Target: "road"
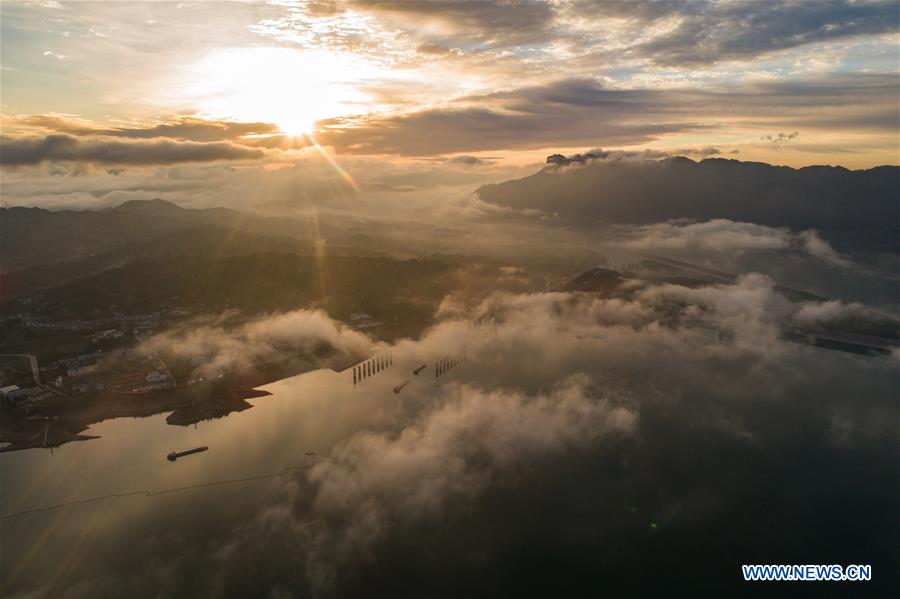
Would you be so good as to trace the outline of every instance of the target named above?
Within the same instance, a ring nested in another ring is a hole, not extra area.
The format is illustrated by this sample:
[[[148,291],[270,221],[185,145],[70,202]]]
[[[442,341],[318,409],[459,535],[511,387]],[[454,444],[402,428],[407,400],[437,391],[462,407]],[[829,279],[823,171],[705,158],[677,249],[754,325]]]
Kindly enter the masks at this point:
[[[817,345],[823,342],[831,342],[843,345],[849,345],[878,351],[884,353],[889,353],[899,346],[896,339],[832,330],[787,328],[783,331],[794,338],[805,338],[810,345]]]

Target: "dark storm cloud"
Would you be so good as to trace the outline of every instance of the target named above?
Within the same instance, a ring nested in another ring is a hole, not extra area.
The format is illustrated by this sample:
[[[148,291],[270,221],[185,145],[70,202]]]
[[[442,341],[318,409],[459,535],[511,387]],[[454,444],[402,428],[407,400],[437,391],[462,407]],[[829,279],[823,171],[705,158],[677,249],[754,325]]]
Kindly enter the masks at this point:
[[[7,166],[35,165],[47,161],[63,161],[129,165],[157,165],[224,160],[239,160],[260,158],[264,156],[263,150],[244,147],[225,142],[200,143],[196,142],[164,140],[144,141],[131,140],[126,141],[103,138],[80,138],[69,135],[50,135],[43,137],[7,138],[0,140],[0,164]]]
[[[771,52],[812,44],[864,35],[875,35],[897,31],[900,12],[897,2],[876,0],[871,1],[829,0],[814,2],[802,0],[788,0],[761,2],[738,1],[730,2],[675,0],[658,2],[647,1],[629,2],[586,2],[578,4],[578,12],[601,20],[605,18],[629,19],[640,25],[650,25],[663,20],[673,20],[676,24],[672,30],[627,48],[626,54],[643,58],[655,63],[668,66],[706,64],[727,60],[756,58]]]
[[[61,133],[80,136],[97,135],[138,139],[169,138],[187,141],[203,142],[232,140],[249,135],[270,135],[278,132],[278,127],[272,124],[259,122],[249,123],[210,120],[194,118],[184,118],[173,121],[137,127],[104,128],[85,121],[53,115],[32,115],[14,119],[15,124],[30,127],[45,129]]]

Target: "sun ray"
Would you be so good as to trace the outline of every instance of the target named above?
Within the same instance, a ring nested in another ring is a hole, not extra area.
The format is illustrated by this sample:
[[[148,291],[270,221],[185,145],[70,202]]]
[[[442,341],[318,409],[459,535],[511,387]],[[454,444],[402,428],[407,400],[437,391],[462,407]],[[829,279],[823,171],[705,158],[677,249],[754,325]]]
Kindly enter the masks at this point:
[[[370,97],[359,89],[360,82],[379,76],[380,69],[355,56],[325,51],[308,51],[279,47],[254,47],[250,48],[221,48],[210,51],[189,67],[184,99],[198,106],[203,114],[216,118],[275,123],[284,135],[296,137],[312,132],[316,121],[356,111],[370,103]]]
[[[326,161],[332,168],[355,192],[359,192],[360,190],[355,180],[349,172],[341,166],[330,152],[316,141],[311,132],[304,135],[310,144]]]

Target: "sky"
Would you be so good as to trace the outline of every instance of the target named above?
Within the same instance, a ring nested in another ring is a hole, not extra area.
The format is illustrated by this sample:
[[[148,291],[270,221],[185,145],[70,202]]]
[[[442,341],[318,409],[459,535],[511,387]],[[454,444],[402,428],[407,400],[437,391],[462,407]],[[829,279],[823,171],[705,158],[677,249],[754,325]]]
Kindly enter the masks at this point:
[[[465,167],[538,164],[550,153],[573,153],[595,148],[678,153],[698,158],[717,156],[795,166],[830,164],[859,168],[898,163],[898,3],[878,0],[768,1],[501,2],[407,2],[352,0],[273,1],[268,3],[168,2],[2,2],[2,163],[8,170],[56,164],[65,168],[179,166],[186,164],[239,163],[275,171],[314,151],[332,160],[372,157],[400,164]]]

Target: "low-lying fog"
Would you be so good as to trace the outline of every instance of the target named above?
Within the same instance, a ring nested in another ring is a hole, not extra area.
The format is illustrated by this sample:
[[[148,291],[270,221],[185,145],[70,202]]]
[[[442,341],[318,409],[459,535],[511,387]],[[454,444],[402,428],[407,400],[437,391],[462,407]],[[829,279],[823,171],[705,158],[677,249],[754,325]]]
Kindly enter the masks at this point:
[[[227,366],[239,348],[249,358],[292,337],[292,342],[325,340],[342,350],[392,355],[393,365],[354,386],[351,371],[309,373],[269,386],[274,396],[253,400],[254,409],[175,434],[161,421],[110,421],[93,428],[105,438],[63,447],[55,457],[23,453],[6,462],[5,503],[23,506],[22,493],[46,494],[48,504],[112,492],[147,491],[269,474],[297,464],[310,466],[268,478],[150,497],[124,497],[7,518],[3,524],[11,544],[3,565],[12,594],[67,596],[139,595],[150,587],[162,595],[343,596],[433,596],[490,595],[500,587],[526,596],[664,590],[679,577],[737,580],[739,562],[870,562],[888,583],[896,547],[897,356],[870,357],[807,347],[781,340],[777,320],[793,310],[765,275],[748,275],[733,283],[693,289],[671,284],[641,286],[626,299],[562,292],[492,294],[473,306],[449,296],[439,310],[439,322],[420,339],[381,345],[317,313],[301,312],[257,321],[231,332],[208,326],[183,339],[183,352],[203,352],[208,369]],[[161,459],[166,448],[203,443],[212,451],[172,465]],[[800,319],[842,308],[811,302]],[[435,362],[445,357],[460,363],[435,377]],[[107,479],[130,466],[143,474],[123,477],[112,486]],[[49,562],[57,564],[52,579],[41,576]],[[174,468],[191,468],[185,478],[173,478]]]

